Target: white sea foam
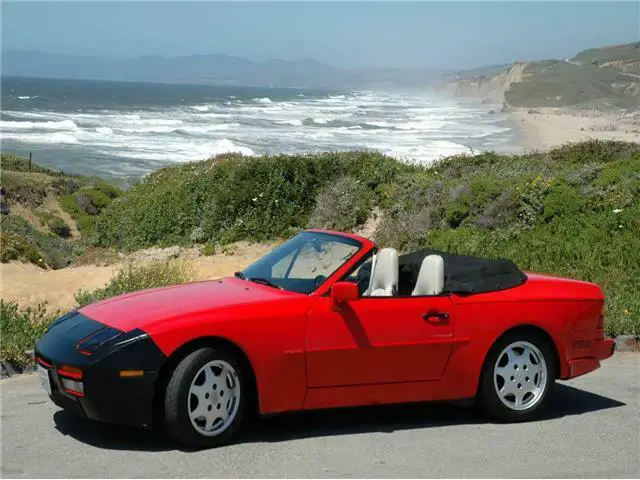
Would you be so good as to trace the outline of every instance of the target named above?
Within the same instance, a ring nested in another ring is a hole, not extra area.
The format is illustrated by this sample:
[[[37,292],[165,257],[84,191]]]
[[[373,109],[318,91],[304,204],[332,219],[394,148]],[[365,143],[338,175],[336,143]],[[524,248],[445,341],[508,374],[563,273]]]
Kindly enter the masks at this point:
[[[201,112],[206,112],[210,111],[211,107],[210,105],[196,105],[189,107],[192,109]]]
[[[440,156],[469,151],[470,145],[477,151],[486,145],[492,148],[509,138],[509,127],[497,124],[501,115],[486,115],[487,107],[467,102],[462,104],[417,96],[369,93],[302,97],[294,95],[286,101],[277,101],[267,97],[248,99],[195,100],[192,105],[177,105],[165,108],[93,110],[89,107],[71,111],[3,111],[3,119],[0,123],[0,138],[25,144],[46,145],[48,149],[55,149],[55,144],[72,145],[87,158],[97,155],[98,162],[106,156],[131,159],[137,170],[150,170],[163,163],[191,161],[227,152],[237,152],[250,155],[272,152],[299,152],[364,148],[380,151],[409,161],[430,162]]]
[[[70,131],[77,130],[78,126],[71,120],[63,120],[61,121],[31,122],[11,121],[0,121],[0,130],[7,130],[11,131],[20,130],[66,130]]]
[[[2,132],[0,135],[0,139],[7,140],[13,140],[38,144],[73,144],[78,143],[78,139],[74,136],[72,134],[60,132],[48,133],[8,133]]]
[[[304,125],[303,124],[303,121],[299,119],[291,119],[289,120],[279,120],[275,122],[275,123],[283,125],[300,126]]]

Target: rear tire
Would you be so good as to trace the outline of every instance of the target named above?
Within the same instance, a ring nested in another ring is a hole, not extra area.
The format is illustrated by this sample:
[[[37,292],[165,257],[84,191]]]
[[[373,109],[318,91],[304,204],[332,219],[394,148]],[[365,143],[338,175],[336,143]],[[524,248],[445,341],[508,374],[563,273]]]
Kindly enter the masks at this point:
[[[494,345],[487,356],[482,372],[478,397],[480,407],[491,416],[503,421],[514,422],[527,421],[536,418],[549,402],[555,381],[556,359],[553,347],[545,337],[535,332],[515,331],[502,336]]]
[[[176,367],[170,377],[165,391],[164,404],[164,424],[169,434],[185,444],[201,447],[216,447],[228,443],[236,434],[242,425],[246,411],[248,390],[246,386],[246,378],[240,362],[231,354],[222,349],[202,348],[187,355]]]

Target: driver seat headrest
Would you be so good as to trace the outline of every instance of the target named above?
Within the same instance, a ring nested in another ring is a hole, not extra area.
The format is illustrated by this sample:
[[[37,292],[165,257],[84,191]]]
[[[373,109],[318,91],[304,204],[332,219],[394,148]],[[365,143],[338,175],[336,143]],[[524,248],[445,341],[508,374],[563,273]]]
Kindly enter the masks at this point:
[[[399,265],[398,254],[396,250],[392,248],[384,248],[376,255],[374,259],[368,292],[370,296],[392,296],[397,293],[399,274]]]

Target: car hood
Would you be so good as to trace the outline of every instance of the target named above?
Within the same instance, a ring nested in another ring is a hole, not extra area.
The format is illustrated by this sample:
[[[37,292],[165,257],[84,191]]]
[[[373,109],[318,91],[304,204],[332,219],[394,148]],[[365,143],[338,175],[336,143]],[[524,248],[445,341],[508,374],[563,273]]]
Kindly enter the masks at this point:
[[[105,325],[125,331],[137,328],[144,329],[147,324],[178,318],[187,314],[204,313],[211,311],[225,309],[235,306],[261,302],[276,301],[298,294],[257,284],[231,277],[215,280],[144,290],[115,297],[94,303],[80,309],[80,313]]]

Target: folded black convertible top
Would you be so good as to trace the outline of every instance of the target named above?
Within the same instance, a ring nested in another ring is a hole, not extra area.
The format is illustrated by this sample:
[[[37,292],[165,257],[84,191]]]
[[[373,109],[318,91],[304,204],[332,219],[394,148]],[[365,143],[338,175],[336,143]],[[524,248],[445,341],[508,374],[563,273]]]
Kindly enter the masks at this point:
[[[416,282],[423,259],[429,255],[434,254],[443,256],[445,276],[444,291],[451,293],[480,293],[507,289],[523,284],[527,277],[512,261],[504,259],[492,259],[452,254],[426,248],[417,251],[399,256],[399,283],[398,294],[403,295],[409,295]]]

